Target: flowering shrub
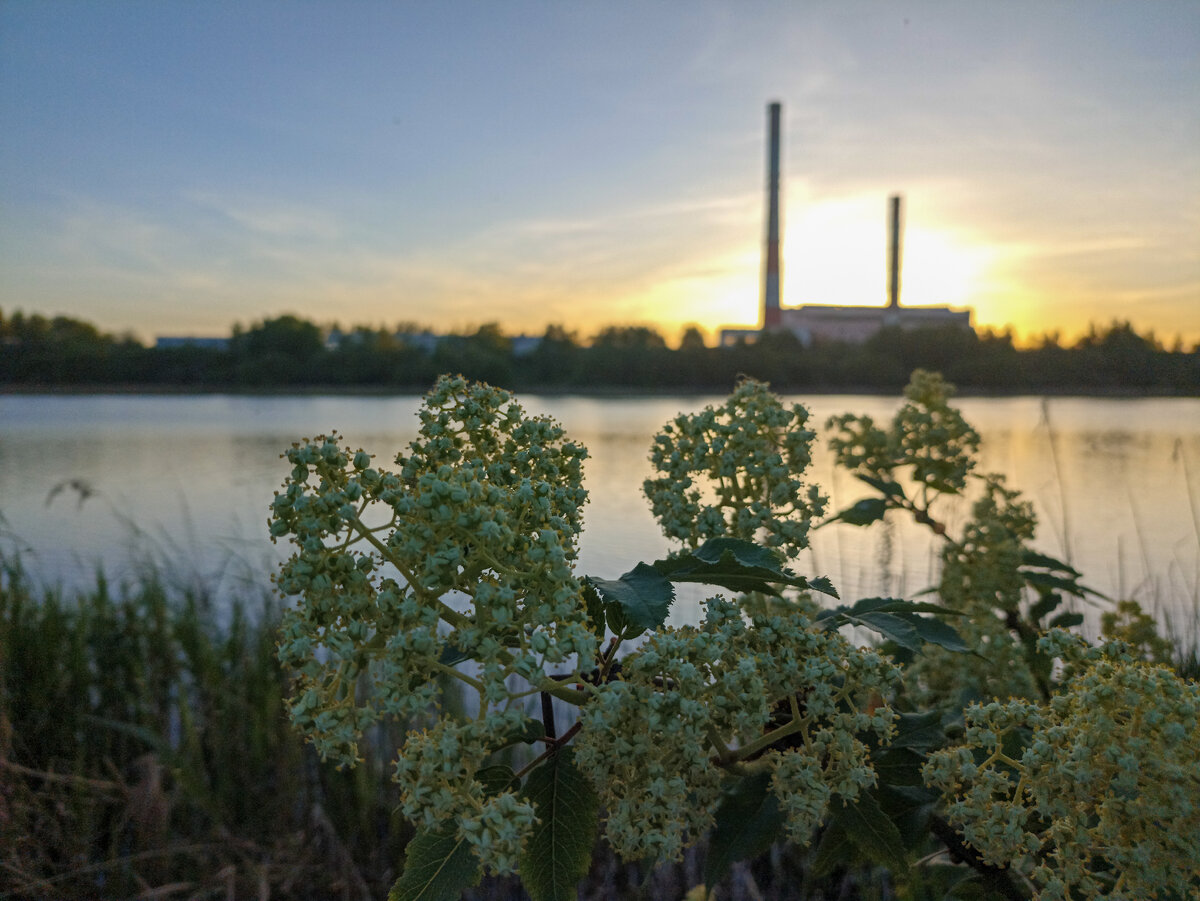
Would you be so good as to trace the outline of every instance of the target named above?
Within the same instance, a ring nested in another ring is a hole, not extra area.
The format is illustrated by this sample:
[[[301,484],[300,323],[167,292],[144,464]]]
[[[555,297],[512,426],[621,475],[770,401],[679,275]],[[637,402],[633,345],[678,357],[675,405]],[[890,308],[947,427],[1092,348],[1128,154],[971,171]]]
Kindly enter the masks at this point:
[[[697,414],[676,416],[654,439],[649,459],[659,475],[644,482],[644,492],[665,534],[694,548],[707,539],[727,536],[760,541],[793,557],[806,546],[811,521],[824,511],[826,500],[815,486],[805,486],[802,476],[811,462],[811,445],[817,434],[806,427],[809,412],[799,403],[786,408],[763,383],[747,380],[739,384],[726,403],[718,408],[708,407]]]
[[[591,776],[609,815],[606,834],[622,856],[676,858],[689,837],[694,841],[712,825],[722,792],[722,768],[789,741],[786,750],[773,750],[755,764],[768,766],[776,796],[783,801],[789,834],[798,844],[807,845],[833,794],[848,802],[878,781],[862,736],[873,734],[884,743],[892,735],[894,714],[886,703],[871,708],[871,700],[889,691],[899,674],[890,660],[873,650],[855,648],[838,633],[818,630],[802,615],[753,615],[747,623],[736,605],[719,596],[710,599],[700,627],[662,628],[623,661],[622,680],[612,683],[583,709],[576,759]]]
[[[946,816],[990,862],[1009,866],[1035,883],[1037,899],[1197,897],[1200,869],[1200,685],[1185,682],[1167,668],[1134,659],[1119,641],[1094,648],[1056,629],[1041,640],[1048,652],[1062,655],[1070,666],[1069,676],[1047,705],[1017,700],[968,707],[963,744],[933,753],[925,767],[925,779],[951,799]]]
[[[276,578],[280,591],[304,600],[286,613],[281,630],[280,659],[298,672],[291,717],[325,755],[352,764],[359,736],[384,715],[436,720],[430,728],[412,731],[397,757],[396,778],[403,789],[403,811],[416,823],[429,828],[453,820],[481,858],[499,870],[511,870],[534,817],[533,807],[510,790],[489,796],[478,776],[486,758],[527,727],[523,698],[542,689],[571,697],[565,683],[548,678],[547,668],[574,660],[589,665],[596,653],[596,636],[588,625],[582,587],[572,569],[585,494],[580,481],[584,448],[564,440],[561,428],[545,419],[528,419],[505,391],[443,378],[427,398],[421,413],[420,435],[393,471],[373,466],[369,454],[344,450],[334,435],[296,444],[285,454],[293,470],[273,505],[272,536],[288,536],[298,549]],[[461,720],[435,716],[447,681],[477,695],[479,715]],[[471,675],[453,665],[464,658],[478,664]],[[514,675],[524,683],[520,691],[509,690]]]
[[[280,592],[297,600],[282,625],[279,657],[297,673],[290,716],[325,756],[353,765],[361,737],[385,716],[402,719],[410,729],[394,764],[404,813],[418,828],[391,899],[457,898],[485,869],[519,873],[534,900],[572,897],[600,828],[619,855],[635,860],[676,860],[688,845],[708,836],[707,884],[778,839],[813,849],[814,868],[882,863],[899,878],[940,843],[1007,897],[1023,897],[1029,884],[1048,897],[1134,896],[1164,882],[1162,867],[1200,856],[1194,822],[1196,722],[1196,688],[1164,671],[1037,634],[1065,593],[1086,593],[1073,569],[1029,549],[1035,527],[1030,507],[998,479],[973,474],[978,437],[948,403],[949,388],[935,376],[918,373],[890,430],[851,415],[833,420],[835,453],[875,494],[825,522],[866,526],[897,510],[930,526],[947,542],[937,604],[869,597],[850,605],[818,606],[813,592],[838,597],[828,579],[799,576],[786,566],[804,547],[826,500],[804,478],[814,437],[801,405],[784,406],[762,383],[743,382],[724,406],[677,417],[654,440],[645,492],[666,534],[681,544],[667,559],[639,564],[616,580],[579,575],[575,569],[586,452],[549,419],[528,417],[507,392],[443,376],[424,401],[419,434],[391,469],[329,435],[297,443],[285,455],[292,469],[273,505],[271,533],[295,549],[276,577]],[[715,585],[698,626],[666,626],[676,582]],[[950,740],[962,688],[988,688],[1002,670],[1015,701],[969,708],[962,738]],[[936,519],[935,502],[981,484],[973,518],[957,540]],[[860,648],[838,630],[848,625],[875,631],[882,643]],[[1080,677],[1058,682],[1051,661],[1063,652]],[[576,708],[564,732],[556,721],[556,705]],[[1176,838],[1154,838],[1155,823],[1179,826]],[[1155,743],[1170,749],[1150,764],[1137,764]]]

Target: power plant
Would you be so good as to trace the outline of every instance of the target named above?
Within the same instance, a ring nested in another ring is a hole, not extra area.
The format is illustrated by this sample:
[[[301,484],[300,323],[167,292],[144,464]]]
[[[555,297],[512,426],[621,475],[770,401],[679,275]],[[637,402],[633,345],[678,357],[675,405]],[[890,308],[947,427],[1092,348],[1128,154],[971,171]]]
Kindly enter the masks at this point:
[[[902,196],[892,195],[888,203],[887,278],[885,306],[807,305],[785,309],[781,304],[782,274],[780,200],[781,195],[782,103],[770,102],[767,108],[766,224],[761,301],[761,325],[759,329],[728,328],[721,331],[721,345],[754,340],[764,332],[790,331],[806,345],[819,340],[862,342],[883,328],[893,326],[908,328],[951,326],[970,329],[972,312],[944,307],[901,307],[900,300],[903,236]]]

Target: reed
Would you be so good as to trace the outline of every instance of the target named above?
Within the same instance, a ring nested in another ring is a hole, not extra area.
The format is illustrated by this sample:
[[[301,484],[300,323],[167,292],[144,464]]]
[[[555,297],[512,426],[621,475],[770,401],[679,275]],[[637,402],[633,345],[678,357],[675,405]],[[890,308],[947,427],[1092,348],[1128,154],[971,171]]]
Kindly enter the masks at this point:
[[[276,611],[267,599],[225,599],[219,627],[210,601],[194,593],[172,596],[153,572],[137,584],[115,588],[99,573],[92,588],[70,598],[30,585],[18,559],[0,558],[0,898],[194,897],[379,898],[395,878],[409,829],[391,813],[396,801],[383,759],[371,757],[353,771],[339,771],[318,761],[289,726],[283,704],[288,682],[275,657]]]

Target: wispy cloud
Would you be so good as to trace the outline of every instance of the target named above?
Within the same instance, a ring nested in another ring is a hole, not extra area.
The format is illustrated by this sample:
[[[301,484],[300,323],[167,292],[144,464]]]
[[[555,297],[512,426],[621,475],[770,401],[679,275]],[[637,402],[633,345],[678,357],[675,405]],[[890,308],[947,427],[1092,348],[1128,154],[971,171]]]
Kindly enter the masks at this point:
[[[240,228],[258,235],[277,238],[334,241],[341,235],[343,230],[336,216],[330,210],[269,197],[244,195],[238,196],[192,190],[182,194],[186,200],[200,207],[217,213]]]

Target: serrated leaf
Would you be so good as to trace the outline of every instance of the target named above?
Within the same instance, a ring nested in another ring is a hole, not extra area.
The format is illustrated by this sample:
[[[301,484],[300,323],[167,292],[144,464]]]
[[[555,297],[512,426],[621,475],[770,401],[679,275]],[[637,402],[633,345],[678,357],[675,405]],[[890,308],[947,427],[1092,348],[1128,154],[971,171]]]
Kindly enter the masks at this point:
[[[878,597],[860,599],[847,611],[853,614],[861,612],[870,611],[897,613],[909,613],[926,612],[947,615],[962,616],[960,612],[936,604],[921,602],[913,602],[902,599]]]
[[[1062,576],[1047,572],[1036,570],[1029,570],[1021,569],[1020,574],[1027,583],[1036,588],[1058,589],[1076,595],[1081,594],[1082,590],[1075,578]]]
[[[592,584],[607,604],[615,604],[619,606],[627,622],[644,630],[652,630],[661,626],[666,619],[674,599],[674,587],[656,568],[640,562],[634,569],[624,574],[617,581],[588,577],[588,581]]]
[[[531,744],[538,741],[542,741],[545,737],[545,728],[544,724],[533,719],[525,719],[522,723],[510,729],[497,739],[497,743],[488,747],[492,753],[517,744]]]
[[[1076,578],[1080,577],[1081,573],[1065,562],[1038,552],[1026,549],[1022,551],[1021,565],[1038,567],[1068,574]]]
[[[906,855],[925,849],[929,832],[929,817],[940,797],[939,793],[917,785],[898,785],[882,784],[876,789],[877,799],[881,809],[896,826],[904,846]]]
[[[784,820],[776,798],[769,790],[770,773],[751,773],[739,780],[725,793],[715,815],[715,828],[712,833],[705,864],[705,885],[710,888],[724,878],[734,862],[754,858],[771,846],[780,833]]]
[[[969,652],[971,649],[954,628],[938,619],[913,615],[909,620],[914,626],[918,635],[924,642],[937,645],[947,650],[959,652]]]
[[[831,520],[844,522],[851,525],[860,526],[867,526],[883,519],[889,505],[885,498],[865,498],[835,515]]]
[[[855,473],[855,477],[886,495],[890,497],[904,497],[904,492],[902,487],[896,482],[882,479],[861,473]]]
[[[857,615],[847,614],[848,623],[864,626],[877,632],[902,647],[918,653],[922,644],[916,628],[908,619],[895,614],[870,611]]]
[[[783,566],[783,556],[777,551],[742,539],[716,538],[708,541],[693,551],[685,551],[654,563],[652,568],[673,582],[691,582],[715,585],[740,593],[757,592],[779,595],[779,585],[815,590],[837,596],[832,584],[824,577],[809,581]]]
[[[438,830],[419,830],[406,848],[404,871],[388,892],[388,901],[457,901],[465,891],[478,883],[481,876],[479,862],[464,839],[458,838],[457,824],[450,824]],[[477,772],[477,779],[482,783],[487,795],[502,791],[513,781],[513,771],[508,766],[489,766]]]
[[[438,662],[444,666],[453,666],[466,660],[470,660],[472,655],[449,644],[442,648],[442,653],[438,655]]]
[[[1049,628],[1068,628],[1077,626],[1083,623],[1085,618],[1083,614],[1074,612],[1063,612],[1049,621]]]
[[[787,572],[781,568],[783,558],[780,553],[770,548],[743,539],[720,537],[707,540],[692,553],[697,559],[707,563],[714,564],[731,559],[738,564],[750,568],[757,568],[777,572]]]
[[[587,873],[599,823],[599,801],[587,779],[573,764],[573,749],[567,747],[550,756],[530,773],[523,794],[535,807],[539,820],[521,856],[520,869],[524,886],[533,901],[565,901],[576,898],[578,883]]]
[[[1031,621],[1036,623],[1059,606],[1062,601],[1061,595],[1051,592],[1046,594],[1029,608],[1028,615]]]
[[[885,752],[877,756],[873,756],[873,766],[878,776],[880,785],[895,786],[919,786],[924,784],[921,769],[925,761],[924,756],[909,748],[890,748]]]
[[[808,587],[814,590],[833,597],[840,600],[840,596],[830,579],[825,576],[808,580]]]
[[[582,584],[583,596],[585,601],[588,623],[598,638],[603,638],[605,630],[605,605],[603,599],[591,579],[585,578]]]
[[[924,751],[939,747],[944,743],[945,735],[940,711],[935,710],[922,713],[900,713],[896,722],[896,733],[888,745],[889,749],[911,749]]]
[[[895,824],[882,811],[875,797],[870,792],[861,792],[855,803],[849,805],[831,804],[830,810],[832,819],[843,829],[851,842],[865,857],[896,872],[901,872],[907,868],[902,838]]]
[[[466,841],[458,838],[456,827],[435,831],[419,831],[407,846],[405,866],[402,875],[393,885],[388,894],[388,901],[457,901],[465,891],[478,883],[481,875],[478,861]]]
[[[822,834],[814,853],[810,866],[811,875],[819,878],[827,876],[839,867],[847,866],[853,862],[855,855],[855,847],[846,833],[835,821],[829,821]]]

